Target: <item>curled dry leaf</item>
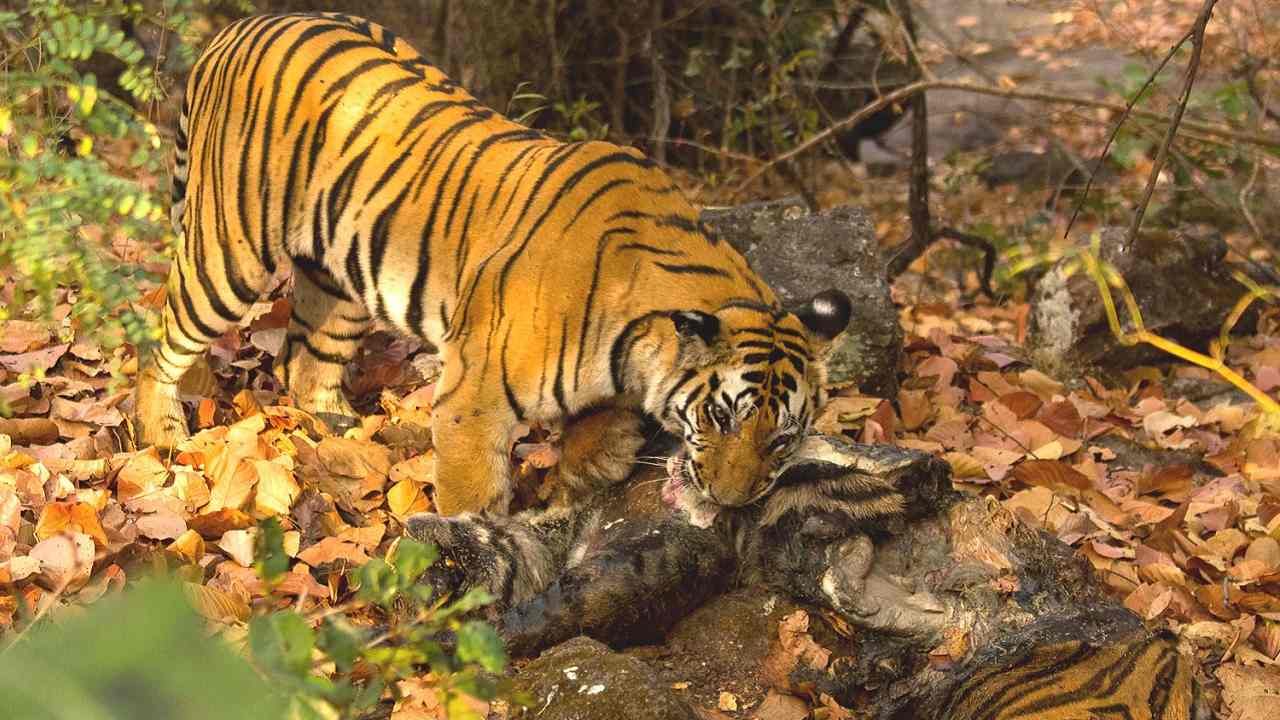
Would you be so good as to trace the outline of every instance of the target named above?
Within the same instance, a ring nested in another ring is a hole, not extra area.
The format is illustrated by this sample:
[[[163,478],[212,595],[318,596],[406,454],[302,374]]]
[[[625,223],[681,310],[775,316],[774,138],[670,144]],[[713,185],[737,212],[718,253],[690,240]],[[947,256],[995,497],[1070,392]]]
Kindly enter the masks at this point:
[[[45,588],[53,590],[61,589],[74,590],[84,585],[90,578],[95,555],[94,542],[87,534],[75,532],[67,532],[38,542],[29,553],[30,557],[37,559],[41,567],[37,580]]]
[[[778,627],[779,639],[783,650],[816,670],[825,670],[830,660],[830,651],[818,645],[809,633],[809,616],[804,610],[798,610],[782,618]]]
[[[791,695],[783,694],[770,690],[754,715],[754,720],[805,720],[809,715],[808,705],[801,699]]]
[[[1274,668],[1258,667],[1247,667],[1237,664],[1224,664],[1218,668],[1216,675],[1223,687],[1223,702],[1232,720],[1269,720],[1275,716],[1275,709],[1280,700],[1280,675]]]
[[[386,494],[388,508],[392,514],[399,519],[405,518],[409,515],[419,512],[424,512],[430,509],[430,504],[422,488],[422,484],[408,478],[404,478],[391,487]]]
[[[194,609],[202,616],[212,621],[228,624],[248,621],[251,615],[251,609],[246,599],[236,594],[215,587],[193,583],[184,583],[183,587]]]
[[[253,524],[253,520],[248,514],[238,510],[226,509],[208,513],[193,517],[188,520],[189,527],[197,532],[206,539],[217,539],[230,530],[250,528]]]
[[[232,530],[223,534],[216,545],[230,556],[229,557],[243,567],[252,567],[254,558],[253,552],[255,536],[257,532],[257,528],[249,528],[240,530]]]
[[[155,491],[163,486],[168,478],[169,472],[161,462],[154,447],[134,455],[120,470],[116,478],[117,497],[123,502]]]
[[[361,565],[368,561],[369,557],[359,545],[333,537],[326,537],[320,541],[300,551],[297,558],[311,567],[317,567],[339,563],[343,563],[352,567]]]
[[[188,529],[171,542],[166,550],[183,562],[196,564],[202,558],[206,551],[205,541],[197,531]]]
[[[151,514],[145,515],[137,520],[136,525],[141,535],[154,540],[174,540],[189,532],[186,522],[181,515],[168,512],[158,512]]]
[[[253,459],[251,463],[257,475],[256,492],[254,496],[254,504],[257,514],[261,516],[287,515],[301,491],[299,484],[295,480],[291,469],[286,467],[280,462],[257,459]]]

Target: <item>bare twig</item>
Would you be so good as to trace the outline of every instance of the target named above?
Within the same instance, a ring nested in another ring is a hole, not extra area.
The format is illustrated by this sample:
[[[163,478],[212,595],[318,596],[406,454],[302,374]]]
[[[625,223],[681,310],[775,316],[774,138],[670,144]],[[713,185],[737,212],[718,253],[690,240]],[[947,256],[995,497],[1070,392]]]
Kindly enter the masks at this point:
[[[1270,107],[1257,82],[1257,74],[1270,63],[1268,59],[1250,61],[1245,68],[1243,73],[1248,92],[1265,117],[1275,122],[1280,122],[1280,113]]]
[[[1205,30],[1217,0],[1205,0],[1191,31],[1192,49],[1185,74],[1183,88],[1163,141],[1157,152],[1143,197],[1136,208],[1127,234],[1126,247],[1131,247],[1136,238],[1148,205],[1153,194],[1160,174],[1188,103],[1198,69],[1204,42]]]
[[[1116,112],[1125,112],[1125,105],[1088,98],[1046,92],[1024,91],[962,81],[924,80],[905,85],[876,99],[857,111],[845,117],[786,152],[765,162],[739,184],[734,190],[734,195],[740,195],[753,182],[779,162],[790,160],[819,146],[836,135],[854,126],[884,108],[910,98],[919,93],[931,90],[952,90],[1006,98],[1101,109]],[[1182,127],[1219,138],[1270,148],[1280,147],[1280,136],[1238,130],[1225,126],[1188,120],[1181,123]],[[1168,123],[1170,119],[1158,113],[1135,108],[1129,112],[1130,116],[1163,123]],[[821,87],[840,88],[847,85],[830,83],[817,83]]]
[[[659,31],[663,18],[663,0],[653,0],[651,7],[651,23],[647,42],[654,84],[653,101],[653,120],[650,134],[655,137],[667,137],[670,129],[670,98],[666,72],[662,64]],[[654,147],[654,159],[660,163],[666,163],[666,144],[659,144]]]
[[[979,279],[980,287],[984,295],[991,299],[995,297],[991,282],[997,257],[997,250],[991,242],[980,236],[963,232],[951,227],[944,227],[935,231],[934,235],[939,238],[950,239],[983,251],[983,269]]]
[[[1137,103],[1163,69],[1187,40],[1191,39],[1193,33],[1189,30],[1178,42],[1173,45],[1165,56],[1157,66],[1148,76],[1143,85],[1128,102],[1112,129],[1087,178],[1085,186],[1076,203],[1072,214],[1064,231],[1064,238],[1068,237],[1071,230],[1081,210],[1084,206],[1096,176],[1106,159],[1108,151]]]

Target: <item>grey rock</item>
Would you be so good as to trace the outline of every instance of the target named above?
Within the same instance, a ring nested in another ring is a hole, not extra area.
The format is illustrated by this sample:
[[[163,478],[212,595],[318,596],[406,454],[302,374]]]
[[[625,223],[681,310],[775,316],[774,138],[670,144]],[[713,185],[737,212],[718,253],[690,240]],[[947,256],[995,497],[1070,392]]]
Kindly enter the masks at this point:
[[[743,253],[753,268],[770,284],[786,307],[798,305],[824,289],[838,288],[853,300],[854,317],[828,359],[829,380],[835,384],[854,384],[867,393],[888,398],[897,395],[896,375],[902,344],[902,333],[890,294],[890,283],[878,250],[873,224],[866,213],[854,207],[840,207],[813,214],[799,201],[788,199],[721,209],[704,209],[701,219],[717,234]]]
[[[1228,247],[1218,236],[1182,232],[1143,232],[1129,249],[1125,247],[1125,230],[1111,227],[1101,233],[1099,257],[1118,271],[1128,285],[1138,305],[1146,330],[1201,350],[1205,340],[1218,334],[1223,322],[1245,290],[1232,276],[1233,266],[1224,260]],[[1147,362],[1169,361],[1170,356],[1146,344],[1124,345],[1111,332],[1096,282],[1087,271],[1072,268],[1080,263],[1070,255],[1053,266],[1036,284],[1031,304],[1030,341],[1034,362],[1050,370],[1099,368],[1116,371]],[[1111,291],[1125,331],[1134,330],[1121,293]],[[1246,329],[1255,321],[1251,312],[1242,319],[1237,328]]]
[[[532,706],[517,712],[513,717],[543,720],[690,720],[698,717],[687,703],[675,695],[650,667],[638,659],[613,652],[604,644],[586,637],[577,637],[552,648],[520,670],[514,679],[517,689],[529,694],[533,700]]]

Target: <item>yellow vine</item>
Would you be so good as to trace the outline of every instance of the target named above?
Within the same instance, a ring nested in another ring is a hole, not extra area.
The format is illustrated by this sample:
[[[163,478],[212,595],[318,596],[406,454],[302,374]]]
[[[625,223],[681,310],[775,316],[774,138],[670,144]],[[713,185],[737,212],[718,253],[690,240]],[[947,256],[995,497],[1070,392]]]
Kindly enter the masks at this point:
[[[1260,428],[1273,432],[1280,427],[1280,404],[1223,362],[1229,332],[1254,300],[1262,297],[1275,296],[1274,291],[1257,285],[1240,274],[1237,277],[1249,290],[1236,304],[1224,322],[1220,336],[1211,345],[1211,355],[1205,355],[1147,330],[1144,323],[1135,298],[1121,275],[1098,258],[1099,242],[1096,237],[1091,247],[1079,252],[1085,270],[1093,277],[1102,300],[1110,329],[1119,342],[1126,345],[1146,343],[1178,358],[1214,372],[1232,385],[1252,397],[1264,414]],[[1135,331],[1127,333],[1122,329],[1111,289],[1115,287],[1121,294]]]

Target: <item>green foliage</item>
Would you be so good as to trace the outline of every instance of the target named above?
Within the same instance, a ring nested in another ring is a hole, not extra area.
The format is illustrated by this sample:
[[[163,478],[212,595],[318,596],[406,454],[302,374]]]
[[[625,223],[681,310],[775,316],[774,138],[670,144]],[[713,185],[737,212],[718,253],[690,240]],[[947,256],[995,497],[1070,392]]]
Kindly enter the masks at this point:
[[[123,263],[111,250],[113,245],[140,243],[143,248],[163,248],[168,241],[167,203],[157,186],[167,158],[157,126],[147,120],[147,108],[164,94],[156,73],[158,64],[125,29],[150,25],[165,33],[173,57],[190,60],[190,47],[179,42],[195,0],[166,0],[146,5],[122,0],[31,0],[16,11],[0,12],[0,53],[5,71],[0,77],[0,266],[17,269],[19,306],[32,299],[47,313],[60,286],[77,288],[72,305],[73,317],[84,326],[107,325],[100,338],[107,344],[124,339],[140,343],[150,335],[145,319],[130,307],[136,296],[138,265]]]
[[[28,720],[123,720],[137,718],[170,718],[174,720],[278,720],[285,717],[285,704],[270,690],[263,678],[221,641],[208,636],[204,623],[190,608],[176,584],[147,580],[125,593],[102,600],[72,619],[37,626],[25,635],[0,646],[0,700],[4,717]]]
[[[375,558],[351,574],[357,589],[357,600],[347,611],[367,605],[384,613],[390,624],[376,629],[357,627],[344,612],[327,615],[317,629],[299,613],[285,609],[254,617],[249,626],[249,643],[255,664],[271,679],[273,687],[287,696],[294,712],[302,717],[357,717],[378,701],[386,688],[398,693],[396,681],[431,672],[436,679],[442,703],[450,708],[450,718],[478,717],[460,701],[462,694],[485,700],[511,693],[506,681],[482,673],[502,673],[507,659],[500,638],[489,624],[461,617],[492,600],[479,590],[452,601],[433,597],[431,588],[418,580],[439,557],[436,547],[401,538],[390,562]],[[267,522],[260,526],[255,552],[259,571],[269,583],[275,576],[265,573],[277,557],[284,557],[283,534]],[[316,668],[331,662],[334,670],[330,676],[321,675]],[[456,640],[451,649],[442,639],[451,633]]]
[[[282,597],[268,596],[248,625],[248,650],[252,664],[208,632],[205,622],[194,613],[178,584],[162,579],[143,580],[121,594],[100,601],[66,621],[36,623],[18,636],[0,643],[0,716],[28,720],[118,720],[159,717],[177,720],[281,720],[285,718],[361,718],[389,692],[399,693],[396,681],[431,673],[451,719],[479,718],[462,698],[514,697],[508,681],[489,675],[504,672],[507,660],[500,638],[489,624],[461,617],[491,600],[477,591],[451,602],[437,598],[418,579],[439,556],[434,547],[402,538],[390,563],[375,559],[351,574],[359,589],[357,601],[324,611],[321,619],[280,608]],[[261,573],[285,555],[278,521],[259,525],[256,565]],[[358,627],[351,615],[367,609],[386,613],[388,625]]]

